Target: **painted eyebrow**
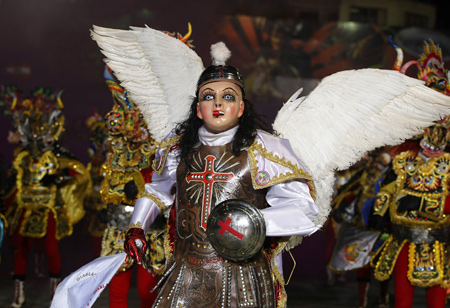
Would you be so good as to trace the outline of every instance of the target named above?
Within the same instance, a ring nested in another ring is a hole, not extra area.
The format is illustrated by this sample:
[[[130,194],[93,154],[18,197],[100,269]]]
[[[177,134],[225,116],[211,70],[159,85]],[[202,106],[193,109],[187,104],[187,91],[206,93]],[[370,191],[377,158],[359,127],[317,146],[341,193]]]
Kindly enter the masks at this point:
[[[227,90],[231,90],[237,95],[239,94],[231,87],[227,87],[229,88],[225,88],[222,92],[226,91]]]
[[[210,88],[205,88],[200,94],[204,93],[206,91],[213,91],[214,93],[214,90]]]
[[[222,92],[223,92],[227,90],[230,90],[234,92],[237,96],[239,94],[231,87],[229,87],[222,90]],[[215,92],[212,88],[206,88],[199,94],[203,94],[206,91],[210,91]]]

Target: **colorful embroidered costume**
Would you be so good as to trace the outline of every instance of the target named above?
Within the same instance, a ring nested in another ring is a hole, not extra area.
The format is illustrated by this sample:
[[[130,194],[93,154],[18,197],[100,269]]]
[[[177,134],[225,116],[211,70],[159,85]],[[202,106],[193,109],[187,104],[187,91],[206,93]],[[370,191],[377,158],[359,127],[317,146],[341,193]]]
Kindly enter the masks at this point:
[[[114,107],[105,117],[109,148],[102,168],[104,175],[100,192],[104,208],[102,214],[106,227],[103,234],[101,256],[107,256],[121,253],[125,250],[123,246],[125,235],[133,210],[134,203],[144,190],[144,183],[151,183],[152,169],[150,165],[155,151],[155,143],[148,131],[147,125],[141,114],[132,101],[128,99],[124,90],[113,77],[109,69],[105,68],[105,79],[114,99]],[[148,264],[133,266],[135,263],[132,258],[128,257],[110,283],[109,295],[110,299],[110,308],[119,308],[126,307],[133,269],[137,267],[137,276],[138,288],[141,300],[141,308],[152,306],[156,296],[156,292],[150,292],[157,282],[159,276],[164,269],[163,231],[165,227],[165,220],[161,216],[159,221],[147,233],[147,239],[151,247],[147,253],[147,257],[151,260]]]
[[[450,207],[448,202],[450,169],[449,161],[450,155],[446,150],[448,139],[449,119],[446,117],[427,129],[420,141],[415,141],[415,148],[401,152],[393,158],[392,165],[394,177],[392,182],[387,181],[378,194],[376,200],[374,208],[374,218],[379,228],[387,224],[387,220],[382,220],[382,216],[389,219],[391,223],[388,229],[391,235],[370,262],[375,268],[375,278],[382,281],[395,276],[396,307],[412,307],[414,286],[427,288],[427,307],[443,307],[445,303],[445,289],[450,286],[449,266],[450,256],[449,244],[450,228]],[[414,61],[408,63],[402,71],[414,63],[420,68],[419,78],[425,80],[428,86],[448,95],[449,90],[447,73],[443,66],[440,48],[432,42],[425,44],[425,53],[418,62]]]
[[[9,230],[17,246],[14,259],[15,291],[15,297],[11,307],[21,307],[25,300],[23,288],[27,266],[27,261],[33,239],[43,239],[51,278],[51,294],[53,295],[60,278],[61,257],[59,253],[58,241],[63,238],[72,234],[74,225],[84,216],[83,200],[90,189],[91,182],[89,173],[81,162],[77,160],[57,142],[64,129],[64,122],[63,105],[60,97],[61,93],[52,94],[48,89],[41,88],[33,92],[33,96],[29,98],[22,98],[19,92],[12,88],[8,88],[3,94],[3,102],[9,106],[9,110],[13,117],[16,132],[10,134],[8,141],[22,145],[16,150],[13,165],[15,180],[15,188],[8,194],[10,203],[6,210],[6,214],[9,224]]]

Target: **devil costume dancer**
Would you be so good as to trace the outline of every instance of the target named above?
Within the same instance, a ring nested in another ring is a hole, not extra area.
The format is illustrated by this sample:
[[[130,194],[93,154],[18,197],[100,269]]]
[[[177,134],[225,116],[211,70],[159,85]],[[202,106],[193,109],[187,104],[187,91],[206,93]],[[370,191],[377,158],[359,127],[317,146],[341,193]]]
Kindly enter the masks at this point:
[[[410,138],[444,114],[450,113],[450,98],[426,87],[417,80],[391,70],[370,69],[340,72],[328,77],[307,97],[299,97],[300,92],[295,93],[279,112],[273,126],[283,139],[278,139],[254,126],[251,130],[244,131],[252,117],[245,117],[252,105],[245,101],[242,78],[236,69],[225,64],[229,51],[212,58],[219,61],[205,70],[200,58],[182,42],[151,28],[133,28],[128,31],[95,27],[91,34],[107,57],[107,63],[145,117],[151,133],[159,145],[154,162],[153,182],[145,185],[146,192],[137,200],[125,242],[125,251],[139,262],[145,263],[146,242],[144,233],[158,214],[168,214],[172,221],[166,240],[167,266],[155,306],[212,307],[236,307],[240,305],[250,307],[285,307],[287,299],[283,289],[283,279],[278,260],[282,251],[299,244],[299,237],[310,234],[322,226],[329,212],[335,170],[347,168],[367,152],[384,145],[396,145],[401,139]],[[93,303],[124,259],[124,254],[96,259],[75,272],[59,285],[52,307],[84,307]],[[263,240],[250,241],[233,215],[240,202],[258,218],[250,229],[256,232],[265,229]],[[228,249],[222,238],[238,244]],[[250,254],[244,249],[255,244],[258,249]],[[362,101],[367,108],[356,108]],[[423,102],[430,108],[423,113]],[[239,253],[228,256],[228,250]],[[415,111],[406,115],[406,108]],[[215,209],[228,209],[220,213]],[[177,203],[172,206],[175,194]]]
[[[450,253],[449,249],[450,223],[449,183],[450,155],[446,149],[449,135],[449,117],[445,117],[427,129],[419,141],[410,141],[402,147],[404,151],[397,149],[397,154],[393,159],[393,176],[388,177],[377,196],[374,208],[374,224],[380,229],[387,228],[391,234],[371,262],[375,269],[375,278],[383,282],[393,275],[395,282],[395,308],[412,307],[415,286],[426,288],[428,308],[444,307],[446,300],[446,289],[450,287]],[[426,82],[427,86],[449,96],[448,73],[444,67],[440,48],[431,41],[428,45],[425,41],[424,53],[418,61],[412,61],[405,64],[401,70],[402,74],[414,63],[419,69],[418,78]],[[401,50],[397,47],[399,57],[396,68],[400,68],[402,57]]]
[[[145,183],[150,183],[153,171],[150,165],[156,148],[155,143],[148,131],[147,125],[139,110],[132,101],[128,99],[126,92],[117,82],[108,68],[105,68],[104,74],[107,85],[112,94],[114,105],[111,111],[106,114],[105,119],[108,136],[109,147],[103,167],[105,176],[102,182],[101,196],[105,207],[101,212],[106,225],[102,242],[101,256],[107,256],[122,253],[125,234],[133,211],[133,206],[137,198],[143,193]],[[164,268],[163,230],[165,226],[165,221],[161,215],[159,222],[153,225],[146,235],[146,239],[152,249],[148,249],[146,257],[151,261],[144,265],[136,265],[131,256],[127,258],[110,282],[109,297],[109,308],[126,308],[133,270],[137,269],[137,284],[141,302],[140,307],[151,307],[156,297],[156,292],[150,292],[157,282]]]
[[[82,218],[85,212],[83,208],[83,200],[90,188],[91,182],[90,176],[84,165],[77,160],[57,142],[64,129],[64,107],[60,97],[60,93],[53,94],[47,89],[41,88],[35,91],[32,98],[23,98],[16,89],[7,88],[0,97],[9,110],[13,118],[16,132],[10,134],[9,141],[24,146],[17,149],[13,163],[15,186],[9,195],[6,213],[10,228],[10,233],[13,237],[16,248],[14,255],[14,299],[9,307],[15,308],[22,307],[26,301],[24,288],[28,262],[28,257],[34,241],[42,239],[47,258],[50,277],[50,294],[53,295],[60,280],[61,258],[59,250],[59,240],[72,234],[74,224]]]

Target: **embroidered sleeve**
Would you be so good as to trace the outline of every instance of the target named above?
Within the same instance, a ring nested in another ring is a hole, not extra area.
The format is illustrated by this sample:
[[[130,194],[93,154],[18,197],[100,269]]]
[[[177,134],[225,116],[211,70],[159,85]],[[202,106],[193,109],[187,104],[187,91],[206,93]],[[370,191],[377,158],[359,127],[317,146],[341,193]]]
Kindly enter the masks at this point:
[[[278,138],[265,136],[264,138],[258,138],[248,149],[248,156],[252,178],[253,188],[258,189],[265,188],[294,179],[303,179],[307,184],[310,190],[311,195],[315,200],[316,196],[316,190],[311,176],[303,167],[300,162],[291,149],[287,140],[282,140]]]

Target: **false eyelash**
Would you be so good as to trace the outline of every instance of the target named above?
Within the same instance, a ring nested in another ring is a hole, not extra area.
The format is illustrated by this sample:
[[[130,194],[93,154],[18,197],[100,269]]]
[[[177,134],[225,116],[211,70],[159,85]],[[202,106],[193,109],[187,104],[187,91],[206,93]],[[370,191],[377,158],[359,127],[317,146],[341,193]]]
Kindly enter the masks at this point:
[[[210,90],[203,92],[201,98],[202,101],[206,100],[206,98],[209,94],[210,95],[214,97],[215,97],[215,93],[212,91],[208,91]]]

